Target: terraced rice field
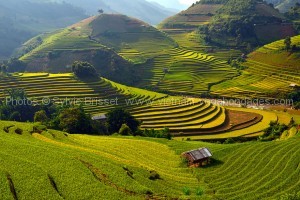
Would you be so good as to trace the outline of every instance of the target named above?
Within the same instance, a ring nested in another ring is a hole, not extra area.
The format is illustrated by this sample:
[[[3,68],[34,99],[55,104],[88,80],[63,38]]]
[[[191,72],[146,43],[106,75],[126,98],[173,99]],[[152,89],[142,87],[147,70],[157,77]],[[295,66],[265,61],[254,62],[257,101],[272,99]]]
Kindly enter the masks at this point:
[[[206,171],[205,181],[215,192],[216,198],[225,199],[274,199],[278,198],[282,195],[287,193],[291,194],[299,191],[299,158],[299,150],[296,146],[300,139],[293,139],[283,142],[273,142],[264,144],[262,143],[247,144],[240,148],[230,155],[227,156],[222,167],[218,168],[211,173]]]
[[[141,87],[155,89],[162,92],[197,95],[206,93],[210,90],[210,86],[223,81],[231,79],[237,75],[236,70],[217,57],[204,53],[205,48],[210,48],[199,44],[199,36],[196,32],[190,31],[187,32],[183,31],[179,34],[175,34],[171,37],[165,33],[154,28],[140,21],[121,15],[110,15],[106,14],[96,17],[92,17],[52,34],[44,35],[42,44],[27,54],[20,58],[24,62],[28,63],[28,69],[34,71],[40,71],[69,72],[73,61],[92,57],[98,50],[101,55],[106,53],[117,57],[116,53],[134,64],[135,69],[139,70],[138,75],[142,77],[142,81],[136,86]],[[109,77],[110,72],[107,72],[105,68],[103,73]],[[214,54],[223,58],[224,54]],[[113,33],[107,34],[108,29]]]
[[[292,91],[291,84],[300,85],[300,79],[299,75],[300,71],[299,64],[299,53],[289,53],[284,50],[284,44],[283,40],[280,40],[264,46],[250,54],[247,60],[248,61],[242,64],[247,67],[244,71],[242,75],[231,80],[225,81],[219,84],[215,85],[211,88],[212,94],[216,94],[229,97],[264,97],[275,97],[279,93],[286,93]],[[292,37],[292,44],[300,45],[300,36]]]
[[[178,137],[175,139],[182,140],[187,140],[185,139],[194,140],[203,140],[219,138],[228,138],[252,136],[258,136],[262,134],[265,129],[269,127],[269,123],[272,121],[278,121],[279,119],[278,115],[273,112],[262,110],[240,108],[228,107],[225,120],[222,125],[216,126],[212,129],[205,130],[196,130],[182,134],[182,133],[177,134]],[[218,119],[217,121],[211,121],[212,124],[217,123]]]
[[[106,47],[89,39],[89,35],[92,29],[87,25],[95,18],[93,17],[82,21],[74,25],[62,30],[59,30],[54,33],[43,38],[43,43],[39,46],[19,59],[25,62],[30,62],[36,59],[46,56],[50,53],[54,51],[63,51],[82,50],[101,49]]]
[[[126,107],[126,100],[131,100],[132,101],[136,99],[147,102],[156,100],[168,96],[163,94],[137,89],[120,85],[102,78],[96,81],[86,82],[79,81],[71,74],[66,74],[30,73],[24,73],[1,79],[0,84],[0,89],[2,92],[0,97],[3,98],[5,97],[3,92],[8,89],[15,88],[23,88],[27,93],[29,98],[41,102],[50,99],[59,103],[67,100],[74,103],[82,103],[85,109],[92,114],[104,113],[110,110],[117,105]],[[117,102],[110,103],[111,100],[117,100]]]
[[[7,134],[2,131],[3,125],[1,124],[1,134],[0,191],[0,199],[14,199],[9,184],[13,182],[12,191],[16,191],[16,195],[18,199],[23,199],[30,196],[31,199],[102,199],[108,198],[113,199],[136,199],[174,197],[183,195],[182,188],[188,187],[195,191],[200,186],[197,178],[193,176],[190,169],[181,166],[181,158],[173,152],[165,145],[154,142],[132,139],[105,138],[86,136],[70,136],[66,137],[63,133],[51,131],[42,135],[36,134],[25,134],[21,136],[14,134]],[[151,170],[155,170],[161,176],[160,180],[153,181],[148,178]],[[10,154],[13,148],[14,155]],[[17,127],[23,127],[17,123]]]
[[[299,151],[300,139],[298,135],[282,141],[266,142],[254,142],[226,145],[197,142],[171,141],[160,139],[152,139],[133,137],[109,137],[78,135],[69,135],[65,133],[51,130],[46,131],[41,134],[29,133],[32,128],[32,124],[24,124],[13,122],[0,122],[0,150],[1,154],[0,169],[0,199],[24,199],[30,196],[31,199],[148,199],[243,199],[251,200],[262,199],[276,199],[286,194],[292,194],[300,190],[299,171]],[[187,167],[180,157],[180,153],[200,147],[208,147],[213,153],[213,163],[209,167],[194,169]],[[160,180],[149,180],[150,171],[154,171],[160,175]],[[21,128],[25,131],[20,135],[14,133],[15,128]],[[7,134],[3,128],[10,125],[14,125]]]
[[[152,69],[148,67],[154,75],[151,79],[146,80],[142,86],[146,86],[150,80],[152,86],[162,91],[166,91],[175,93],[179,93],[199,95],[203,93],[208,92],[210,86],[221,81],[227,80],[232,78],[237,75],[236,70],[232,68],[224,61],[218,59],[213,56],[203,53],[199,53],[189,50],[181,48],[177,48],[164,52],[160,55],[154,58],[152,65]]]
[[[26,73],[0,79],[0,90],[2,91],[1,98],[5,98],[5,90],[13,88],[24,88],[29,98],[36,102],[43,103],[49,103],[49,100],[59,103],[66,101],[79,105],[81,104],[85,110],[93,115],[97,115],[104,114],[116,107],[123,107],[129,110],[137,119],[142,120],[142,129],[161,129],[168,127],[174,135],[182,137],[199,135],[202,137],[222,137],[219,134],[230,131],[236,131],[235,136],[247,135],[254,132],[251,128],[260,123],[262,117],[266,117],[266,120],[273,120],[269,116],[264,113],[260,115],[253,115],[246,112],[235,113],[217,105],[195,98],[170,96],[163,94],[125,86],[102,78],[96,81],[84,82],[78,80],[71,74]],[[237,116],[248,115],[247,117],[236,120]]]

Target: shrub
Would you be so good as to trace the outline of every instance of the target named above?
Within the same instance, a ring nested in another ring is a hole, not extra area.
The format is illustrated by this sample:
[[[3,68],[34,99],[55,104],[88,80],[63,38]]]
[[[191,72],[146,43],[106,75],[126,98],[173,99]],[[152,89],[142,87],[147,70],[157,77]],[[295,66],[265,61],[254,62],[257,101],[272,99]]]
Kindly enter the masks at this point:
[[[235,143],[234,139],[233,138],[229,138],[225,140],[224,144],[231,144]]]
[[[264,134],[261,136],[259,138],[260,141],[269,141],[274,140],[279,138],[284,131],[288,130],[289,127],[288,126],[284,124],[280,124],[277,122],[270,122],[269,126],[268,128],[264,130]]]
[[[169,140],[171,140],[173,136],[172,135],[170,132],[169,128],[165,128],[161,130],[157,130],[151,129],[152,130],[145,129],[142,133],[141,135],[145,137],[163,138],[165,138]]]
[[[186,187],[184,187],[183,190],[184,195],[188,195],[187,196],[191,195],[191,191],[190,188]]]
[[[140,127],[140,122],[133,117],[129,112],[121,108],[116,108],[118,109],[113,110],[107,114],[107,122],[109,133],[114,133],[119,132],[119,131],[123,124],[125,124],[129,127],[133,134],[134,134],[137,132],[139,125]]]
[[[42,132],[47,130],[47,127],[44,125],[38,123],[34,125],[33,128],[33,133],[42,133]]]
[[[197,188],[196,191],[196,195],[198,196],[202,196],[204,194],[204,190],[201,188]]]
[[[128,124],[123,124],[120,129],[119,132],[119,134],[125,136],[132,135],[132,131],[131,130],[127,125]]]
[[[8,126],[6,126],[2,129],[7,133],[9,133],[10,128],[14,127],[16,125],[12,125]]]
[[[15,130],[16,135],[17,134],[22,135],[23,131],[22,129],[18,128]]]
[[[49,119],[45,111],[43,110],[36,112],[34,116],[34,122],[40,122],[44,124],[48,122],[49,120]]]
[[[97,77],[98,75],[96,70],[94,66],[91,64],[87,62],[85,62],[75,61],[72,66],[72,71],[77,77],[82,78]]]
[[[160,179],[160,175],[155,171],[150,171],[150,174],[149,179],[152,180],[156,180]]]
[[[9,116],[9,120],[12,121],[21,121],[21,116],[20,112],[16,111],[15,111]]]

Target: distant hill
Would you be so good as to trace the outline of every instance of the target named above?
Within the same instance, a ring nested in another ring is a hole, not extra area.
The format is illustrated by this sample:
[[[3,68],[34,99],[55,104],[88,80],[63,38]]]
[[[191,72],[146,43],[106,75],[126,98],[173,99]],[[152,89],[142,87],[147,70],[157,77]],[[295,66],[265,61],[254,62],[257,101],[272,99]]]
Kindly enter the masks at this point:
[[[237,0],[229,0],[218,12],[215,16],[211,24],[209,25],[208,30],[204,30],[203,32],[208,35],[207,41],[223,45],[228,45],[237,46],[249,44],[256,46],[267,43],[290,36],[296,35],[292,24],[286,23],[286,18],[271,6],[260,1],[254,0],[247,0],[243,1]]]
[[[0,60],[10,57],[13,52],[15,48],[19,47],[25,41],[34,36],[46,31],[50,31],[70,25],[87,17],[86,16],[81,8],[76,8],[69,4],[65,3],[38,2],[33,2],[25,0],[11,0],[9,1],[0,1],[0,27],[1,25],[0,34]]]
[[[204,2],[200,2],[196,4],[194,4],[186,10],[183,11],[173,16],[166,19],[162,22],[160,23],[159,27],[163,29],[170,28],[170,29],[183,28],[198,28],[198,26],[203,25],[209,23],[212,18],[223,5],[223,4],[219,2],[213,3],[215,2],[210,2],[208,3]]]
[[[103,9],[107,13],[116,13],[123,14],[140,19],[150,24],[155,25],[171,15],[175,14],[175,11],[156,4],[157,3],[152,3],[145,0],[84,0],[86,1],[78,0],[54,0],[61,2],[66,2],[83,9],[90,15],[94,15],[97,14],[98,9]]]
[[[284,13],[288,11],[291,7],[294,7],[296,3],[300,3],[300,0],[267,0],[267,2],[274,4],[275,7],[280,10],[280,12]]]
[[[42,35],[31,40],[24,44],[23,51],[25,55],[19,58],[28,64],[27,71],[67,72],[70,72],[70,67],[73,62],[77,60],[82,60],[90,62],[94,65],[103,76],[122,83],[133,84],[136,80],[139,73],[133,69],[143,72],[141,68],[133,67],[133,64],[142,63],[155,56],[158,52],[175,47],[176,43],[164,34],[148,24],[136,19],[128,17],[124,15],[112,14],[104,14],[89,18],[62,30],[49,34]]]
[[[239,0],[204,0],[196,3],[186,10],[162,22],[159,27],[163,29],[178,29],[191,31],[192,30],[199,31],[202,39],[207,43],[214,46],[227,46],[225,47],[245,46],[249,44],[253,46],[264,44],[284,38],[287,36],[294,36],[296,33],[291,23],[287,23],[287,19],[280,13],[270,5],[258,0],[247,0],[243,1]]]

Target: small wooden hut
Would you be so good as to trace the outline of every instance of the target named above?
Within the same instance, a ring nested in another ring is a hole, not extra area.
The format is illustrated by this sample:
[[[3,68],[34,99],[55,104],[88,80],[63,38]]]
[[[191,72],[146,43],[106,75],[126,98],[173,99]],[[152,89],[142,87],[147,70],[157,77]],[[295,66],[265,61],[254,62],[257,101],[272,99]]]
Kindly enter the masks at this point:
[[[106,121],[107,119],[106,115],[104,114],[100,114],[102,115],[96,115],[92,117],[92,120],[97,121]]]
[[[186,152],[183,153],[182,156],[187,159],[189,167],[197,167],[209,164],[210,163],[210,159],[212,156],[212,155],[211,151],[207,148],[198,148],[200,149],[193,150]]]

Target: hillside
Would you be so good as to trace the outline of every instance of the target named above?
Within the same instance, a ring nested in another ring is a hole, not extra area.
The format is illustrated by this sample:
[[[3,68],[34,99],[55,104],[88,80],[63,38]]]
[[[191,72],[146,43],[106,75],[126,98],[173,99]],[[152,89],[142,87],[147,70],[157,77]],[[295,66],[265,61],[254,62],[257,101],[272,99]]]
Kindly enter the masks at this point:
[[[32,124],[24,124],[13,122],[0,122],[0,150],[1,154],[0,171],[0,199],[23,199],[29,197],[33,199],[143,199],[225,199],[263,199],[268,198],[277,199],[283,195],[297,198],[296,193],[300,190],[299,177],[299,147],[300,143],[299,136],[283,141],[262,143],[256,142],[226,145],[195,142],[172,141],[157,139],[147,139],[128,137],[107,137],[80,135],[71,135],[61,132],[49,130],[40,134],[32,132]],[[203,168],[196,169],[188,168],[180,157],[180,153],[200,147],[208,147],[213,153],[213,160],[211,165]],[[157,181],[149,179],[151,173],[156,172],[160,177]],[[20,136],[14,132],[17,128],[24,130]],[[12,125],[7,133],[2,129]]]
[[[161,93],[157,93],[122,85],[103,78],[98,80],[92,80],[87,82],[79,81],[71,74],[24,73],[4,78],[0,82],[1,98],[5,98],[5,90],[12,88],[22,88],[26,91],[27,96],[35,102],[42,103],[52,100],[59,104],[67,100],[74,102],[81,102],[85,111],[95,116],[104,114],[114,108],[121,107],[128,109],[137,119],[142,120],[142,129],[154,129],[159,130],[168,127],[175,136],[181,137],[196,136],[201,139],[235,137],[243,136],[255,133],[261,133],[261,131],[269,126],[270,121],[277,121],[277,115],[267,111],[260,111],[243,109],[225,108],[211,102],[193,98],[166,95]],[[287,122],[292,117],[287,115]]]
[[[25,51],[29,46],[29,52],[20,58],[22,61],[26,62],[28,66],[27,71],[36,72],[44,71],[49,72],[70,72],[72,63],[77,60],[87,61],[93,64],[103,76],[115,81],[132,85],[137,83],[142,78],[146,79],[147,77],[152,76],[152,71],[142,69],[138,64],[143,63],[164,51],[175,47],[176,43],[164,34],[153,27],[139,20],[122,15],[112,14],[104,14],[89,18],[62,30],[49,34],[42,35],[25,43],[24,47]],[[42,41],[30,52],[30,47],[34,46],[38,37]],[[118,75],[123,73],[123,77]]]
[[[276,40],[295,35],[295,31],[292,25],[285,22],[285,18],[276,10],[271,6],[262,2],[254,0],[241,1],[235,0],[229,0],[218,12],[211,24],[208,31],[211,38],[209,39],[211,43],[214,43],[226,45],[244,45],[248,43],[252,45],[257,46],[260,44],[265,44]],[[266,31],[272,29],[272,34],[270,33],[266,34]]]
[[[36,2],[21,0],[12,0],[8,1],[0,1],[0,23],[1,27],[0,32],[0,41],[1,45],[0,50],[0,60],[4,59],[8,59],[13,53],[15,49],[22,45],[26,41],[31,38],[41,33],[49,31],[53,31],[59,28],[63,28],[87,17],[81,9],[74,7],[70,4],[62,3],[61,4],[48,2]]]
[[[299,68],[300,57],[299,50],[296,50],[292,52],[286,52],[283,40],[280,40],[264,46],[253,52],[248,55],[248,58],[245,63],[241,63],[247,68],[243,71],[242,75],[233,79],[214,86],[211,88],[213,94],[217,94],[237,97],[273,97],[275,98],[282,94],[292,91],[294,89],[289,85],[293,84],[300,85]],[[300,41],[300,36],[296,36],[292,38],[292,45],[296,45],[299,49]]]
[[[162,29],[176,29],[187,28],[185,29],[197,28],[201,25],[209,23],[214,15],[216,15],[217,11],[225,4],[223,4],[219,2],[210,2],[206,3],[206,2],[202,3],[201,1],[196,4],[194,4],[186,10],[183,11],[175,15],[164,20],[164,21],[160,23],[159,27]]]
[[[201,53],[181,47],[172,39],[164,33],[141,21],[122,15],[117,15],[104,14],[94,17],[92,17],[65,29],[54,33],[45,35],[40,37],[43,42],[20,59],[28,64],[27,71],[40,72],[38,71],[55,72],[70,72],[70,65],[76,60],[82,60],[90,62],[95,66],[104,77],[115,81],[145,88],[149,88],[160,91],[168,91],[174,93],[188,93],[193,94],[206,93],[209,89],[210,85],[236,76],[236,70],[232,68],[225,62],[205,53]],[[35,43],[36,39],[32,39],[23,46],[31,46]],[[123,76],[118,75],[123,72]]]
[[[139,73],[136,73],[139,69],[130,62],[130,52],[135,51],[140,56],[135,59],[144,61],[148,57],[144,57],[144,51],[149,53],[145,56],[151,56],[150,51],[154,53],[155,44],[161,44],[161,48],[167,48],[174,45],[172,41],[154,28],[141,22],[138,20],[121,15],[112,15],[105,14],[98,16],[89,18],[62,30],[49,34],[42,35],[25,43],[23,48],[26,52],[27,47],[33,47],[37,39],[41,41],[35,48],[20,58],[23,61],[27,63],[27,71],[63,72],[70,72],[72,63],[77,60],[87,61],[93,64],[103,76],[116,81],[124,83],[131,84],[139,80]],[[128,56],[122,55],[118,55],[122,50],[126,51]],[[116,37],[122,37],[118,41]],[[118,76],[121,72],[124,76]],[[110,28],[108,32],[106,28]],[[108,26],[109,24],[114,27]]]
[[[206,1],[200,1],[178,14],[163,21],[159,26],[163,30],[172,36],[179,43],[188,40],[194,43],[188,46],[194,47],[198,46],[203,51],[209,51],[213,48],[216,53],[222,52],[219,48],[228,50],[235,48],[246,50],[246,47],[251,49],[262,44],[266,44],[286,37],[287,36],[294,36],[296,33],[292,23],[289,23],[287,19],[273,7],[261,1],[253,0],[242,1],[238,0],[225,0],[221,1],[210,0]],[[188,34],[192,32],[194,38]],[[273,30],[270,32],[267,30]]]

